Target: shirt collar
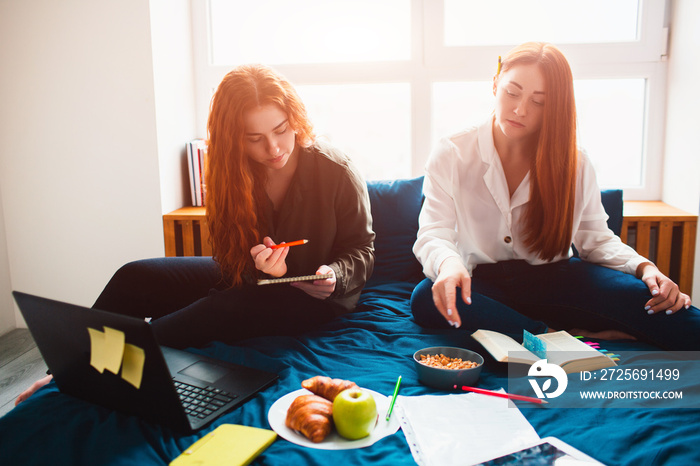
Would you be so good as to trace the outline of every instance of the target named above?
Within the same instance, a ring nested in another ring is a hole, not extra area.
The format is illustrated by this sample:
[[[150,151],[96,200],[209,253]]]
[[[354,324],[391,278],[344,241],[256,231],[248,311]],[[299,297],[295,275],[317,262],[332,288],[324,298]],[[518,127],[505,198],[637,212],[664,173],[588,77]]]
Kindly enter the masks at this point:
[[[511,198],[509,194],[504,172],[497,152],[495,146],[493,135],[493,125],[494,117],[491,117],[483,124],[478,128],[478,143],[480,156],[483,163],[487,165],[483,177],[487,187],[499,208],[504,214],[508,214],[512,209],[528,202],[530,193],[530,172],[528,172]]]

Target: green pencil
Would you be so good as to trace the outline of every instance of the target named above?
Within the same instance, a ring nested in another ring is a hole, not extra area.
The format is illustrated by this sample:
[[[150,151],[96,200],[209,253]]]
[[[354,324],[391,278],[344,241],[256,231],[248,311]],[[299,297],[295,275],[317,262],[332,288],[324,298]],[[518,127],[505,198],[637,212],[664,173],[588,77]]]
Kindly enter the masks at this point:
[[[386,421],[390,421],[389,420],[393,410],[394,404],[396,400],[397,396],[399,390],[402,377],[400,375],[397,380],[395,388],[390,404],[386,417]]]

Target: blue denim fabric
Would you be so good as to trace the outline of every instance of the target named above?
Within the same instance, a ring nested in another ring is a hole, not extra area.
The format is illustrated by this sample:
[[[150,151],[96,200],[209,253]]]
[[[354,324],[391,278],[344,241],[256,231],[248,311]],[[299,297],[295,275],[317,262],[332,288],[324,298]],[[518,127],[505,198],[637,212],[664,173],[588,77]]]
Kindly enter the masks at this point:
[[[508,334],[521,341],[523,328],[534,333],[542,333],[548,326],[557,330],[577,328],[595,331],[614,329],[628,333],[641,340],[667,350],[700,350],[700,311],[694,307],[667,316],[663,311],[650,316],[644,308],[645,304],[651,297],[649,290],[642,281],[631,275],[573,258],[567,260],[536,266],[520,261],[507,261],[494,264],[481,264],[474,269],[472,280],[472,305],[466,305],[458,295],[458,309],[462,322],[461,329],[472,332],[482,327]],[[411,307],[416,322],[423,326],[450,328],[433,304],[431,290],[432,282],[426,279],[415,288],[411,301]]]

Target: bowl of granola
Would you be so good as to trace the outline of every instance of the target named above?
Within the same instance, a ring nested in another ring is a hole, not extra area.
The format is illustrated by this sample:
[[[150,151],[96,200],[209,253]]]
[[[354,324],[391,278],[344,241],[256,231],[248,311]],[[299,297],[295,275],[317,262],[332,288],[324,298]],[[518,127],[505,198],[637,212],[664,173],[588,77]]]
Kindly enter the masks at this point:
[[[484,361],[483,357],[477,353],[466,349],[454,347],[437,346],[422,349],[415,352],[413,358],[419,381],[425,385],[435,388],[446,390],[453,390],[456,385],[459,389],[463,385],[473,385],[479,378]]]

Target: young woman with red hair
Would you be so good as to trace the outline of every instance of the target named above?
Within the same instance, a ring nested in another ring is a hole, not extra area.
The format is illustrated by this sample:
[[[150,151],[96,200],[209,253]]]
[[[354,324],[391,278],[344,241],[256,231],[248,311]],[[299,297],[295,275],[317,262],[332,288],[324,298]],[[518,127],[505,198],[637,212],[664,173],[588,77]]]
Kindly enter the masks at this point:
[[[117,271],[94,304],[95,308],[143,318],[152,317],[152,326],[159,343],[176,348],[201,347],[213,341],[232,343],[241,339],[272,335],[292,335],[302,333],[353,309],[374,265],[373,231],[366,184],[348,157],[329,145],[316,141],[303,104],[291,84],[282,76],[266,66],[250,65],[237,67],[224,78],[213,97],[208,123],[207,214],[213,257],[182,257],[139,260],[125,265]],[[258,286],[257,279],[317,274],[331,274],[327,279]],[[50,375],[35,383],[16,400],[18,404],[51,379]],[[279,245],[301,239],[309,240],[307,244],[293,247]]]
[[[198,300],[161,307],[152,323],[157,338],[163,344],[176,347],[201,346],[215,340],[231,343],[244,338],[269,335],[290,335],[306,331],[339,315],[353,310],[361,291],[373,268],[374,260],[370,207],[366,184],[348,157],[329,145],[316,141],[303,104],[292,85],[271,68],[259,65],[239,66],[226,75],[213,96],[208,123],[207,217],[214,260],[204,259],[206,267],[194,287],[201,295]],[[257,279],[331,273],[328,279],[258,286]],[[111,291],[110,284],[94,306],[110,310],[117,307],[111,298],[129,288],[117,283]],[[196,271],[185,266],[170,271],[179,275],[178,287],[188,288],[187,282]],[[308,244],[286,248],[280,244],[306,238]]]
[[[420,226],[414,250],[427,278],[415,288],[411,302],[414,319],[426,327],[463,327],[470,331],[482,328],[497,330],[522,339],[523,329],[539,334],[553,327],[599,338],[634,338],[650,342],[663,348],[682,350],[697,349],[700,314],[685,294],[650,262],[624,243],[608,229],[594,170],[586,155],[578,151],[576,139],[576,117],[572,74],[566,58],[555,46],[545,43],[526,43],[512,49],[501,62],[493,81],[495,112],[483,125],[442,139],[427,162],[424,186],[425,201],[419,219]],[[572,257],[572,242],[581,258]]]

